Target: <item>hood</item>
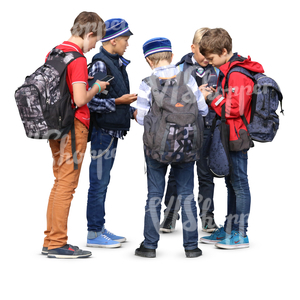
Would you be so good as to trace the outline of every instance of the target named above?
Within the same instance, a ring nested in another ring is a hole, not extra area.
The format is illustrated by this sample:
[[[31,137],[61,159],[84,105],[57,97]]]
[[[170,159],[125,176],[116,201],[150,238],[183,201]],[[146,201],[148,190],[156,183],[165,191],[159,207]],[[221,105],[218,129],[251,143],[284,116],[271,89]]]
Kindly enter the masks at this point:
[[[179,62],[175,64],[177,65],[175,66],[177,66],[184,63],[185,62],[188,64],[193,65],[192,59],[191,59],[193,55],[192,51],[191,53],[189,53],[183,56]]]
[[[258,73],[264,73],[264,70],[261,64],[257,62],[251,61],[251,57],[245,58],[239,55],[237,55],[235,56],[225,64],[220,67],[220,69],[224,75],[225,76],[228,74],[229,70],[233,68],[235,66],[240,66],[250,71]]]

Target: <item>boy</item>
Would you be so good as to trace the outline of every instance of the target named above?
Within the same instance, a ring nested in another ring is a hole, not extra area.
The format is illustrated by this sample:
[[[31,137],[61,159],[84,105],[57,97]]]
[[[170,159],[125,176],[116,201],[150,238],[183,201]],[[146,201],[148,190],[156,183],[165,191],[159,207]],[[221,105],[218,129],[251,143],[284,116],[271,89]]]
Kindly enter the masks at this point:
[[[155,160],[147,155],[148,148],[145,146],[145,153],[147,168],[148,196],[145,211],[144,235],[145,239],[138,249],[136,249],[135,254],[142,257],[156,257],[156,250],[159,238],[159,226],[161,203],[165,185],[165,176],[168,165]],[[176,182],[177,186],[177,192],[181,197],[182,213],[184,249],[187,257],[199,257],[202,253],[198,246],[197,211],[193,195],[194,167],[194,161],[190,162],[178,163],[171,164]],[[152,74],[158,77],[161,83],[167,80],[166,84],[174,78],[180,72],[175,66],[171,64],[173,56],[170,40],[163,38],[155,38],[146,42],[143,46],[143,50],[146,60],[153,71]],[[144,81],[142,81],[139,91],[137,103],[137,122],[142,125],[144,124],[144,118],[151,106],[152,98],[152,92],[156,91]],[[197,109],[201,115],[207,115],[208,108],[200,91],[193,77],[190,75],[187,85],[191,90],[197,102]]]
[[[251,61],[250,56],[246,59],[232,52],[232,40],[227,31],[221,28],[217,28],[208,31],[202,38],[200,45],[200,51],[213,66],[220,69],[220,74],[218,84],[218,89],[220,93],[216,92],[203,91],[206,100],[210,107],[215,110],[217,114],[221,116],[222,105],[225,105],[226,117],[226,122],[230,128],[230,136],[229,140],[230,155],[232,162],[232,173],[225,178],[228,192],[228,209],[226,219],[224,226],[215,231],[211,236],[201,238],[200,240],[205,243],[216,243],[215,245],[220,248],[231,249],[249,247],[249,240],[247,235],[247,231],[251,197],[248,181],[247,171],[248,151],[252,144],[248,134],[247,129],[242,120],[243,114],[247,121],[250,122],[252,93],[254,85],[253,81],[242,73],[234,72],[229,76],[228,83],[228,89],[225,85],[226,77],[231,68],[235,66],[241,66],[252,72],[264,72],[263,68],[259,63]]]
[[[199,88],[202,84],[207,84],[210,86],[216,87],[218,73],[218,69],[209,64],[205,57],[199,52],[199,43],[203,35],[209,28],[204,27],[199,29],[195,32],[191,48],[192,52],[184,56],[176,65],[182,71],[188,76],[192,75],[196,81]],[[207,166],[207,160],[201,155],[200,160],[196,161],[199,186],[198,202],[200,210],[200,216],[202,223],[202,230],[206,232],[212,232],[218,227],[215,223],[213,211],[214,211],[214,205],[213,201],[214,187],[213,177]],[[164,219],[160,227],[162,232],[171,232],[175,229],[176,221],[179,217],[178,213],[180,206],[179,199],[177,199],[177,192],[176,183],[171,168],[165,198],[165,204],[167,208],[165,211]],[[204,117],[204,144],[207,137],[210,133],[210,128],[216,113],[210,108],[208,115]]]
[[[110,82],[110,86],[107,94],[99,94],[94,97],[89,104],[89,108],[91,113],[91,121],[93,126],[91,138],[90,186],[88,191],[87,214],[87,223],[88,227],[87,246],[92,247],[114,248],[122,246],[120,243],[126,241],[125,237],[115,235],[107,230],[104,225],[106,193],[110,179],[110,172],[113,166],[118,142],[118,139],[123,139],[130,127],[130,119],[134,118],[136,113],[134,108],[129,105],[137,99],[137,94],[129,94],[129,82],[126,70],[129,61],[122,57],[128,45],[128,40],[132,34],[128,27],[128,23],[123,19],[115,18],[106,21],[106,33],[102,40],[102,46],[99,53],[93,57],[92,64],[89,73],[90,76],[100,73],[104,76],[108,74],[115,77]]]
[[[73,195],[78,184],[81,166],[86,148],[90,116],[88,108],[86,104],[99,92],[100,88],[105,89],[108,84],[104,82],[97,81],[95,85],[88,91],[88,76],[86,58],[82,56],[69,64],[67,68],[67,84],[70,91],[73,104],[78,107],[75,113],[75,119],[74,121],[78,169],[74,171],[73,162],[73,158],[71,146],[71,132],[60,140],[49,140],[49,142],[53,157],[53,172],[55,177],[55,181],[49,199],[47,214],[47,226],[42,253],[51,258],[82,258],[91,256],[91,252],[82,250],[75,246],[67,244],[67,223],[70,206]],[[77,16],[71,29],[72,37],[57,47],[64,52],[76,51],[83,55],[95,47],[96,42],[100,40],[105,33],[105,28],[103,20],[95,13],[91,12],[82,12]]]

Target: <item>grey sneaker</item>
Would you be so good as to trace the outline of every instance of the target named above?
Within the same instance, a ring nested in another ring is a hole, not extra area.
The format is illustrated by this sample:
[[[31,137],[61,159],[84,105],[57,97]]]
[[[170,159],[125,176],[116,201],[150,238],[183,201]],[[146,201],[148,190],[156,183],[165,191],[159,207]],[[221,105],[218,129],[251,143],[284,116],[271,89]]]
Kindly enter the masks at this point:
[[[92,255],[93,254],[89,251],[85,251],[78,248],[80,247],[69,245],[71,244],[67,244],[64,246],[59,248],[48,250],[48,258],[86,258]]]

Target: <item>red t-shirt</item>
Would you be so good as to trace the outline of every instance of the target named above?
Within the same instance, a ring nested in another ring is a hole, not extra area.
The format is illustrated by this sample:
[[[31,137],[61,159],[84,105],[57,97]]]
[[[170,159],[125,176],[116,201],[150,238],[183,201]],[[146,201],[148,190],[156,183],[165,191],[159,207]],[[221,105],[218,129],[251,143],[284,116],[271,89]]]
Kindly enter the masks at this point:
[[[86,84],[86,91],[89,88],[88,83],[88,75],[86,57],[81,57],[76,59],[69,64],[67,68],[67,77],[66,77],[68,88],[69,88],[72,100],[73,100],[73,83],[82,83]],[[90,112],[88,107],[89,106],[85,105],[76,109],[75,117],[80,121],[88,128],[90,123]],[[77,51],[83,55],[83,53],[79,46],[69,41],[65,41],[60,45],[55,47],[65,52]]]

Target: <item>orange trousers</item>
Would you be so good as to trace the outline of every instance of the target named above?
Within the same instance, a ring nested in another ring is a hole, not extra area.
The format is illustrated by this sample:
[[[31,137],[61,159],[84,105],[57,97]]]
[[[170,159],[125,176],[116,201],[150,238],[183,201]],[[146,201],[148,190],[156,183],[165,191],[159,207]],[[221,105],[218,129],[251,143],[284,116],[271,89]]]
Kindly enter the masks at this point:
[[[54,184],[49,197],[47,212],[47,228],[45,232],[44,247],[48,247],[48,250],[61,247],[67,244],[67,224],[70,206],[73,198],[73,195],[78,184],[80,172],[87,144],[88,130],[85,125],[75,118],[76,149],[78,164],[78,169],[74,171],[73,157],[71,147],[71,132],[60,140],[49,140],[51,150],[53,157],[53,171],[55,179]]]

